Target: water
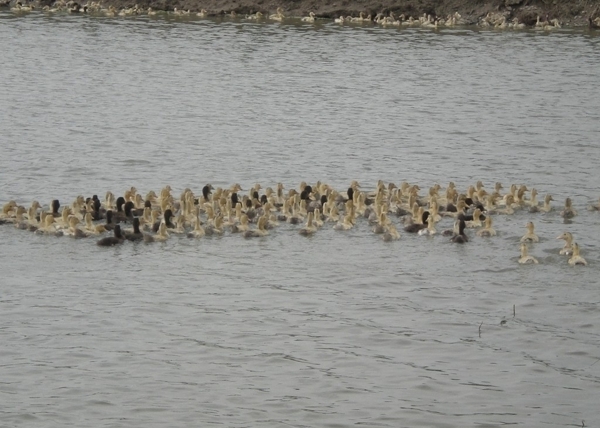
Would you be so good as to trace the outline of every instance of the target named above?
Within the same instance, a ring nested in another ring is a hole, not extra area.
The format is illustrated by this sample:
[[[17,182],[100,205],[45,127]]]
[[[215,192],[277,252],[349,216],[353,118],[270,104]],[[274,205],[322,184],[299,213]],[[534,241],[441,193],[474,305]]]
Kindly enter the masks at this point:
[[[177,196],[186,186],[199,193],[205,183],[221,186],[284,183],[288,189],[319,179],[343,190],[355,178],[369,189],[378,180],[418,183],[423,189],[453,180],[462,191],[475,181],[525,184],[554,195],[557,207],[570,195],[580,214],[568,225],[555,213],[495,217],[496,239],[473,238],[467,246],[457,246],[438,236],[432,239],[404,234],[398,242],[384,244],[363,222],[347,234],[324,228],[309,240],[299,236],[295,227],[283,224],[266,239],[244,240],[234,235],[196,240],[174,237],[163,244],[99,249],[90,241],[38,236],[6,226],[1,227],[0,257],[0,426],[162,427],[166,426],[341,427],[572,426],[597,425],[600,376],[598,214],[584,210],[597,196],[600,123],[600,39],[592,34],[564,31],[552,33],[455,30],[431,31],[303,25],[264,25],[241,22],[93,19],[84,17],[0,14],[0,37],[6,42],[0,58],[1,202],[60,199],[66,206],[78,194],[120,193],[134,185],[142,194],[171,184]],[[557,252],[563,243],[553,239],[565,229],[574,233],[590,266],[573,270]],[[543,240],[529,251],[541,260],[538,266],[518,266],[518,241],[530,219]]]

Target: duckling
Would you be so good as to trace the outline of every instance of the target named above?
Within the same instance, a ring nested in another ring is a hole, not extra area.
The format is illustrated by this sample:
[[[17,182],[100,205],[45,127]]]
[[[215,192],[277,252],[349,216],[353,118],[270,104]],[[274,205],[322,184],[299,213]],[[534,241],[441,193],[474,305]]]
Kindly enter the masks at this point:
[[[241,214],[239,223],[231,225],[231,232],[234,233],[240,233],[249,230],[249,220],[246,214]]]
[[[569,232],[564,232],[555,239],[560,239],[565,240],[565,244],[563,248],[560,250],[559,254],[562,255],[569,255],[573,253],[573,237],[571,233]]]
[[[282,22],[285,17],[283,13],[283,9],[280,7],[278,7],[276,13],[269,16],[269,19]]]
[[[468,242],[468,238],[464,231],[466,225],[465,221],[459,218],[455,223],[455,229],[457,233],[456,232],[452,238],[451,237],[451,242],[458,243],[464,243]]]
[[[408,225],[404,227],[404,231],[408,232],[409,233],[418,233],[420,230],[425,229],[428,227],[428,219],[430,215],[429,211],[423,211],[421,218],[421,223],[413,223]]]
[[[345,215],[343,219],[335,225],[333,227],[334,230],[349,230],[353,228],[354,226],[354,217],[352,212],[349,212],[349,213]]]
[[[564,210],[562,210],[560,214],[563,218],[568,219],[572,218],[577,215],[577,211],[572,208],[572,203],[571,198],[567,197],[565,201],[565,206]]]
[[[573,266],[580,265],[586,266],[587,265],[587,261],[580,255],[580,251],[579,247],[577,243],[573,243],[573,253],[571,257],[568,261],[569,265]]]
[[[309,212],[307,216],[307,221],[306,226],[299,230],[299,234],[305,236],[309,236],[313,234],[317,231],[317,227],[313,224],[314,213],[313,212]]]
[[[84,216],[85,226],[85,230],[87,233],[97,235],[106,232],[107,229],[102,225],[94,225],[92,222],[92,217],[91,213],[86,213],[85,218]]]
[[[97,245],[100,246],[112,246],[116,245],[121,244],[124,242],[124,238],[121,232],[121,230],[120,225],[115,225],[114,230],[114,235],[115,236],[102,238],[101,240],[97,241]]]
[[[309,12],[309,16],[305,17],[302,18],[301,21],[304,22],[314,23],[315,21],[315,15],[313,11]]]
[[[265,216],[261,216],[258,220],[256,229],[250,229],[244,232],[243,235],[244,238],[261,237],[268,235],[269,232],[267,231],[265,227],[267,222],[267,218]]]
[[[550,205],[550,201],[553,201],[553,197],[549,194],[545,196],[543,206],[532,205],[529,211],[531,213],[542,212],[546,213],[552,210],[553,209]]]
[[[389,224],[386,226],[386,230],[382,236],[383,241],[386,242],[397,240],[400,238],[400,235],[396,228],[393,224]]]
[[[206,230],[202,227],[202,223],[199,218],[200,217],[196,217],[193,222],[194,224],[194,229],[190,232],[187,235],[188,238],[200,238],[206,235]]]
[[[492,218],[491,216],[487,216],[485,220],[485,226],[481,229],[476,232],[477,235],[481,237],[487,237],[496,236],[496,232],[494,228],[492,226]]]
[[[588,206],[588,210],[591,211],[600,211],[600,197],[597,204],[592,204]]]
[[[208,15],[208,13],[206,9],[201,9],[201,11],[197,13],[197,16],[203,18],[207,17]]]
[[[144,234],[143,237],[144,242],[150,243],[151,242],[162,242],[166,241],[169,237],[169,233],[167,231],[167,227],[165,223],[161,221],[157,234],[153,236],[148,234]]]
[[[520,242],[539,242],[539,238],[534,232],[534,226],[533,222],[528,222],[526,226],[528,230],[526,234],[521,237]]]
[[[520,248],[520,257],[518,261],[519,264],[537,264],[539,263],[537,259],[535,257],[528,255],[528,251],[527,246],[525,243],[521,243]]]
[[[433,216],[429,216],[427,220],[427,227],[418,231],[419,236],[431,236],[436,235],[437,231],[435,227],[436,222],[434,218],[431,217]]]
[[[68,220],[69,227],[64,231],[64,235],[70,236],[74,238],[84,238],[88,236],[88,234],[82,230],[77,227],[77,224],[81,223],[80,222],[79,218],[73,215],[71,215]]]

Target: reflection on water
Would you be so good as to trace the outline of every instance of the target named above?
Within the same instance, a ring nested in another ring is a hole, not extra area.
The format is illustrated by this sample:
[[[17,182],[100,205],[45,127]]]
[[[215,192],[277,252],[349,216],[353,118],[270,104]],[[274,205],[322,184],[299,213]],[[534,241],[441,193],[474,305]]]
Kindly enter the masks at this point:
[[[231,235],[192,241],[176,237],[160,245],[129,245],[102,251],[91,241],[48,238],[2,226],[0,307],[2,420],[8,425],[41,424],[112,426],[184,426],[220,423],[229,426],[447,426],[516,424],[562,426],[595,420],[600,372],[597,293],[599,216],[584,207],[599,196],[597,170],[600,105],[598,39],[582,33],[480,32],[461,29],[437,31],[257,24],[239,22],[95,19],[33,15],[17,18],[0,14],[0,36],[9,43],[2,56],[0,119],[4,154],[0,158],[0,201],[71,201],[77,194],[121,193],[133,184],[143,194],[170,184],[178,195],[186,186],[198,193],[205,183],[221,186],[283,183],[289,188],[321,179],[342,190],[353,178],[372,188],[377,180],[417,182],[424,189],[453,180],[461,190],[476,181],[524,184],[555,196],[557,207],[570,195],[581,213],[568,225],[556,214],[519,214],[496,218],[497,239],[476,239],[461,248],[438,236],[432,239],[404,234],[399,241],[385,245],[364,221],[348,234],[325,228],[306,240],[291,225],[282,225],[265,240],[247,241]],[[565,229],[575,234],[591,266],[570,270],[554,238]],[[542,241],[530,250],[541,261],[539,266],[517,266],[518,240],[532,218]]]

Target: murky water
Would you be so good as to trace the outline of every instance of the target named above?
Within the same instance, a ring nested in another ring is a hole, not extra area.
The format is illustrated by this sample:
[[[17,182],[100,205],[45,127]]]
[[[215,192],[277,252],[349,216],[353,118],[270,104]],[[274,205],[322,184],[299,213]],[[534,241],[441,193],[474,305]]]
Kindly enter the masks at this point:
[[[174,237],[164,244],[98,249],[93,241],[38,236],[6,226],[0,228],[0,426],[188,427],[193,426],[309,427],[376,426],[389,427],[528,426],[594,426],[600,416],[597,404],[600,393],[599,214],[584,209],[600,195],[598,167],[600,156],[600,37],[565,31],[555,33],[398,30],[311,25],[262,25],[240,22],[87,19],[80,17],[0,14],[0,36],[4,41],[0,63],[0,202],[61,199],[66,205],[78,194],[120,193],[134,185],[142,194],[171,184],[177,195],[187,186],[198,192],[206,182],[217,186],[285,183],[288,188],[321,180],[343,189],[354,179],[371,188],[377,180],[418,183],[423,189],[453,180],[461,190],[481,179],[490,189],[494,182],[523,183],[555,196],[557,207],[570,195],[580,213],[569,225],[556,213],[496,217],[497,236],[457,246],[438,236],[432,239],[404,234],[398,242],[383,243],[364,222],[347,234],[325,228],[309,239],[300,238],[294,226],[283,225],[263,240],[246,240],[234,235],[196,240]],[[563,242],[553,239],[565,229],[574,233],[590,266],[574,270],[558,252]],[[518,241],[530,219],[543,240],[529,251],[541,260],[538,266],[518,266]]]

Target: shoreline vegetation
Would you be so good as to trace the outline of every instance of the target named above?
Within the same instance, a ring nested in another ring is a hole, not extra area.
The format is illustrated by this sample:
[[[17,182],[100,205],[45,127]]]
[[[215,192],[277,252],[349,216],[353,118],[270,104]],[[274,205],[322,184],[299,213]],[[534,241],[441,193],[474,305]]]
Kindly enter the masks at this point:
[[[308,23],[333,21],[340,24],[380,25],[384,26],[438,28],[460,26],[473,26],[481,28],[514,29],[532,29],[551,31],[561,28],[588,28],[592,30],[600,30],[600,0],[581,0],[577,1],[555,0],[489,0],[484,2],[479,0],[369,0],[331,0],[320,2],[313,0],[284,0],[268,2],[261,0],[105,0],[98,1],[84,0],[73,1],[58,0],[0,0],[0,11],[10,11],[16,14],[26,14],[32,12],[86,14],[93,16],[122,17],[145,15],[154,17],[167,16],[199,18],[247,19],[262,22],[274,21],[279,22],[301,20]]]

